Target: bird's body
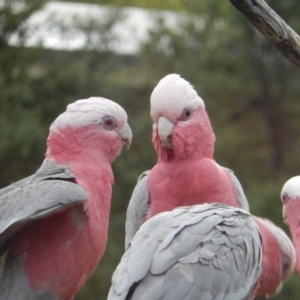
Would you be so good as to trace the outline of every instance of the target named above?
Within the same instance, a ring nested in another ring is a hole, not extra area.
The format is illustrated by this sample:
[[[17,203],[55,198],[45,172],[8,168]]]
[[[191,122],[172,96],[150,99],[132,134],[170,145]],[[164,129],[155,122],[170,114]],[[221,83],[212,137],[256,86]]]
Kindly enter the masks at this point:
[[[217,164],[213,157],[215,137],[203,101],[189,83],[176,74],[171,74],[163,78],[154,89],[151,96],[151,115],[153,122],[152,142],[158,155],[157,164],[149,171],[143,173],[134,190],[127,210],[126,225],[126,235],[125,248],[144,221],[163,211],[169,211],[179,206],[199,204],[210,202],[218,202],[249,210],[247,199],[239,182],[232,171]]]
[[[78,184],[88,190],[89,194],[83,206],[71,208],[54,216],[39,220],[31,224],[15,235],[6,245],[5,250],[14,257],[21,257],[23,264],[26,276],[29,280],[29,285],[35,289],[43,291],[45,288],[58,294],[61,299],[72,299],[74,294],[76,294],[94,270],[103,254],[106,244],[107,237],[110,206],[112,175],[111,170],[104,170],[100,168],[90,168],[90,171],[85,165],[88,180],[83,178],[84,172],[76,178]],[[48,259],[53,256],[56,259]]]
[[[169,212],[159,213],[143,224],[131,242],[113,276],[111,288],[107,300],[133,300],[137,299],[150,300],[197,300],[216,299],[245,300],[252,299],[258,277],[261,271],[261,245],[260,236],[255,223],[249,213],[243,210],[220,204],[205,204],[186,207],[181,207]]]
[[[104,252],[106,244],[112,187],[114,182],[111,163],[121,151],[124,138],[120,132],[125,129],[127,139],[131,139],[131,131],[126,122],[127,118],[125,111],[112,101],[101,98],[92,98],[85,100],[78,101],[69,106],[67,112],[58,117],[50,128],[50,132],[47,142],[47,151],[44,163],[36,173],[21,183],[5,190],[0,198],[0,212],[4,214],[0,219],[0,253],[8,253],[2,269],[0,287],[0,299],[10,300],[27,299],[58,299],[71,300],[87,280],[99,262]]]
[[[161,212],[170,211],[178,207],[215,202],[222,203],[235,207],[240,207],[248,211],[249,207],[246,197],[238,180],[234,175],[232,171],[219,165],[214,161],[213,156],[215,137],[203,101],[197,94],[190,84],[175,74],[171,74],[162,79],[154,90],[151,96],[151,114],[153,121],[152,141],[158,156],[157,164],[149,171],[142,173],[134,190],[127,211],[125,248],[131,247],[133,252],[138,247],[136,239],[134,247],[131,242],[135,234],[140,235],[139,228],[145,222]],[[279,291],[283,281],[290,275],[294,267],[294,250],[289,239],[282,230],[267,220],[255,218],[260,231],[263,244],[263,256],[262,273],[257,283],[257,288],[250,297],[255,297],[255,293],[268,296],[275,294]],[[178,248],[186,248],[185,241],[177,239],[176,244]],[[131,275],[132,264],[128,263],[127,270]],[[187,239],[194,238],[192,233]],[[220,298],[215,299],[235,299],[236,298]],[[191,299],[178,297],[173,299]],[[143,291],[147,294],[147,288]],[[185,288],[188,284],[180,287]]]

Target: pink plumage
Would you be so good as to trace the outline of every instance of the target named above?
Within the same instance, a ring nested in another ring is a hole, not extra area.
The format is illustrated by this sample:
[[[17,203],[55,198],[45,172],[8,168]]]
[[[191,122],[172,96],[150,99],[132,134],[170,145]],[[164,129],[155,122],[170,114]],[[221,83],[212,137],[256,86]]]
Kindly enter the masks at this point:
[[[163,78],[154,89],[151,96],[151,115],[153,122],[152,141],[158,156],[157,164],[151,170],[146,172],[146,176],[142,175],[134,191],[127,210],[126,229],[126,246],[128,244],[141,224],[146,220],[163,211],[170,211],[177,207],[212,202],[217,202],[249,210],[247,199],[239,182],[232,171],[217,164],[213,158],[215,137],[204,103],[190,84],[178,75],[170,74]]]
[[[172,74],[163,78],[155,88],[151,96],[151,115],[153,122],[152,141],[158,156],[157,164],[149,171],[144,172],[140,177],[137,185],[134,190],[127,210],[125,247],[129,249],[131,240],[143,222],[164,211],[170,211],[177,207],[216,202],[242,208],[248,211],[249,207],[246,197],[238,180],[231,171],[217,164],[213,158],[215,137],[203,101],[189,83],[176,74]],[[262,235],[263,249],[263,268],[262,275],[256,283],[254,292],[251,299],[255,297],[255,293],[267,295],[275,294],[280,290],[281,284],[291,273],[294,267],[294,250],[289,239],[282,231],[269,221],[263,219],[255,218]],[[276,237],[283,235],[281,240]],[[178,248],[186,246],[182,244]]]
[[[197,94],[191,85],[178,75],[173,74],[167,76],[161,80],[154,90],[151,96],[151,115],[154,122],[152,140],[159,160],[149,174],[148,187],[151,199],[151,208],[149,217],[166,210],[171,210],[178,206],[198,204],[209,202],[218,202],[237,207],[243,206],[248,210],[247,203],[239,203],[237,187],[233,183],[227,171],[216,163],[213,157],[215,137],[203,101]],[[170,126],[169,130],[164,128]]]
[[[289,179],[284,185],[281,192],[281,199],[283,206],[283,215],[284,221],[288,226],[292,236],[292,238],[296,253],[296,269],[300,277],[300,217],[300,176],[296,176]]]

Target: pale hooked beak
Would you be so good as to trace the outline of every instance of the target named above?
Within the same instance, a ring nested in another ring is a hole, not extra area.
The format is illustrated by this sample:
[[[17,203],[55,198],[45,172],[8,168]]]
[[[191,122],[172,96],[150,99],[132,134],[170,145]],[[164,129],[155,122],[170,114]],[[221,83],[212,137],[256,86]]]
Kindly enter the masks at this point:
[[[284,284],[282,280],[279,285],[276,287],[275,291],[271,294],[269,294],[265,295],[266,299],[269,299],[276,296],[281,290],[283,286],[283,285]]]
[[[283,205],[282,210],[283,221],[287,226],[288,224],[288,222],[286,214],[286,205]]]
[[[159,138],[161,142],[162,147],[166,149],[173,149],[172,140],[172,132],[174,127],[174,123],[173,123],[163,116],[161,116],[158,120],[158,132]]]
[[[130,146],[132,141],[132,135],[133,137],[132,132],[130,126],[126,123],[118,132],[127,148],[127,150]]]

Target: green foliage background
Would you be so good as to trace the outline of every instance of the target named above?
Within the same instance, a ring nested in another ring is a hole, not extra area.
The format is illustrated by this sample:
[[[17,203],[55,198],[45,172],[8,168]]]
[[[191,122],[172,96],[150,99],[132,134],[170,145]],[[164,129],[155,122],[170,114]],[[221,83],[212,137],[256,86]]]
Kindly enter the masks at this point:
[[[24,0],[26,10],[13,14],[11,6],[21,0],[7,0],[0,11],[0,186],[3,187],[34,172],[42,162],[45,151],[45,143],[50,124],[65,108],[67,104],[75,100],[97,95],[111,99],[122,105],[128,113],[130,123],[134,136],[132,147],[121,155],[113,164],[116,183],[113,192],[109,237],[106,253],[95,272],[75,299],[106,299],[112,274],[124,250],[124,228],[126,208],[138,176],[143,170],[150,169],[157,161],[151,142],[151,121],[149,113],[149,100],[152,89],[162,77],[170,73],[178,73],[191,82],[205,102],[217,139],[215,147],[215,158],[220,164],[233,169],[240,180],[250,203],[252,213],[268,218],[287,231],[282,222],[279,194],[282,186],[287,179],[299,173],[300,159],[298,155],[300,141],[298,133],[300,129],[299,81],[300,71],[283,57],[270,43],[251,27],[244,17],[227,1],[208,0],[198,1],[185,0],[153,1],[134,0],[128,1],[80,1],[120,6],[129,5],[147,8],[166,9],[190,13],[205,20],[203,29],[187,21],[176,28],[169,29],[164,26],[164,19],[158,18],[156,27],[150,33],[151,38],[136,56],[119,56],[107,50],[106,44],[111,38],[110,33],[111,25],[123,19],[117,14],[106,24],[93,20],[86,25],[78,24],[87,35],[96,30],[103,38],[96,42],[96,49],[90,50],[89,38],[85,50],[68,52],[47,50],[42,47],[30,48],[8,46],[8,39],[14,32],[24,43],[33,29],[26,26],[25,19],[47,1],[33,0]],[[269,4],[296,30],[300,31],[300,2],[296,0],[275,1],[269,0]],[[296,299],[300,292],[299,279],[295,273],[275,299]]]

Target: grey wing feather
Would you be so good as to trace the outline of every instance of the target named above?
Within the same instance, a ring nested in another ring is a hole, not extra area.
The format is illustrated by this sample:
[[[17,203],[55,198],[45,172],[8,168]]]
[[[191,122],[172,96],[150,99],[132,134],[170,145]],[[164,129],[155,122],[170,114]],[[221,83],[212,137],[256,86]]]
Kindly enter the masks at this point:
[[[9,192],[0,197],[0,248],[8,238],[19,230],[25,225],[30,222],[58,212],[82,203],[86,200],[87,196],[86,191],[80,186],[75,183],[67,181],[67,177],[61,177],[57,174],[65,174],[61,170],[61,166],[57,165],[59,170],[55,173],[55,164],[51,164],[51,168],[48,169],[47,164],[46,164],[39,169],[37,173],[32,176],[22,184],[19,184]],[[45,169],[45,173],[41,170]]]
[[[26,299],[35,300],[60,300],[60,298],[54,295],[49,291],[37,291],[32,288],[29,283],[28,277],[24,270],[23,266],[24,262],[24,257],[20,256],[16,258],[12,253],[8,253],[2,267],[0,274],[0,300],[6,300],[10,299],[17,300],[22,300]]]
[[[6,194],[22,186],[28,182],[33,176],[34,175],[27,177],[19,181],[15,182],[8,186],[1,189],[0,190],[0,197],[1,197]]]
[[[36,182],[40,180],[55,178],[64,179],[70,179],[75,178],[75,176],[71,170],[67,166],[56,164],[58,163],[53,162],[45,161],[37,171],[34,175],[29,176],[23,179],[13,183],[10,185],[1,189],[0,190],[0,197],[12,191],[25,185],[30,182]]]
[[[159,214],[143,224],[131,242],[112,278],[112,285],[109,293],[108,300],[125,299],[141,299],[145,300],[172,299],[217,299],[238,300],[245,299],[252,294],[256,282],[261,272],[262,250],[260,236],[255,223],[247,212],[243,210],[226,206],[221,204],[205,204],[188,207],[182,207],[169,212]],[[241,235],[241,239],[234,238]]]
[[[145,171],[139,176],[136,187],[135,187],[128,205],[126,216],[125,230],[126,234],[125,239],[125,249],[127,249],[130,242],[144,221],[145,216],[146,216],[150,206],[150,195],[147,187],[148,175],[150,171]]]
[[[233,184],[237,191],[237,200],[241,208],[247,211],[250,211],[249,204],[246,196],[244,192],[241,184],[237,178],[232,170],[224,167],[222,167],[229,175],[230,178]]]
[[[41,180],[50,179],[54,179],[56,178],[68,180],[66,179],[75,179],[76,177],[75,175],[68,166],[64,165],[58,164],[55,162],[48,161],[44,161],[44,162],[34,175],[30,177],[30,182],[36,182]]]

